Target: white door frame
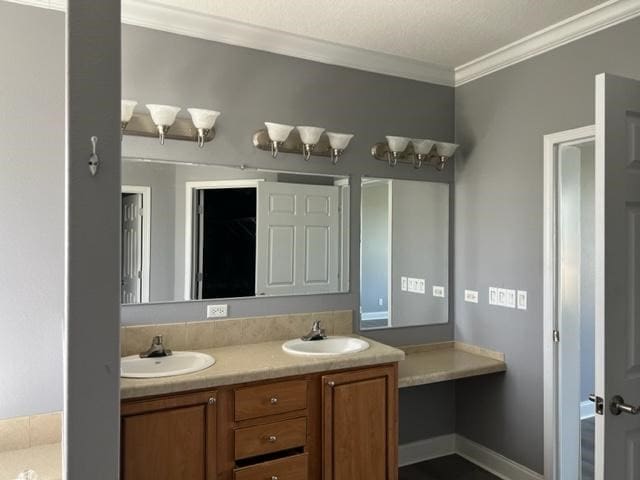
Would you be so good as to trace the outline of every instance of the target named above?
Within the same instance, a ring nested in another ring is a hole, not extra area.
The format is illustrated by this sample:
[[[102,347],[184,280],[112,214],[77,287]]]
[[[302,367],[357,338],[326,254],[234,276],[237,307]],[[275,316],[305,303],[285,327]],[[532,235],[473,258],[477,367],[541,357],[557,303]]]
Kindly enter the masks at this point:
[[[142,195],[143,213],[143,227],[142,248],[143,252],[142,259],[142,294],[141,303],[148,303],[150,294],[150,261],[151,239],[151,186],[142,186],[124,185],[120,188],[122,193],[133,194],[138,194]]]
[[[557,324],[556,312],[557,298],[556,268],[557,262],[557,227],[556,223],[557,201],[557,162],[559,146],[583,143],[590,140],[595,140],[595,125],[560,132],[544,136],[544,238],[543,269],[544,273],[543,300],[543,360],[544,382],[544,479],[549,480],[560,480],[557,475],[558,467],[558,382],[558,352],[553,337],[553,332]]]
[[[193,231],[192,221],[193,211],[193,191],[196,189],[219,189],[242,188],[253,188],[257,189],[258,183],[263,182],[263,179],[240,179],[238,180],[200,181],[191,181],[185,182],[185,253],[184,300],[191,300],[192,253]]]

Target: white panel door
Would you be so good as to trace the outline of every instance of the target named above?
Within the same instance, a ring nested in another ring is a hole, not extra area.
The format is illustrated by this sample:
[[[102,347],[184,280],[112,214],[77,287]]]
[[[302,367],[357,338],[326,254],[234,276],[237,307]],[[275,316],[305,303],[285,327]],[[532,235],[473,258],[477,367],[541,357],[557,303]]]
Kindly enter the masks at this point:
[[[141,303],[142,299],[142,194],[122,194],[122,252],[121,283],[121,302],[125,304]]]
[[[282,183],[264,182],[258,185],[256,279],[256,291],[258,295],[277,295],[319,293],[337,291],[339,286],[339,235],[340,223],[339,200],[339,188],[334,186],[323,186]]]
[[[640,415],[628,413],[615,414],[612,409],[618,395],[634,408],[640,405],[640,82],[606,74],[596,76],[596,387],[597,395],[604,399],[604,413],[596,416],[596,480],[636,480],[640,478]]]

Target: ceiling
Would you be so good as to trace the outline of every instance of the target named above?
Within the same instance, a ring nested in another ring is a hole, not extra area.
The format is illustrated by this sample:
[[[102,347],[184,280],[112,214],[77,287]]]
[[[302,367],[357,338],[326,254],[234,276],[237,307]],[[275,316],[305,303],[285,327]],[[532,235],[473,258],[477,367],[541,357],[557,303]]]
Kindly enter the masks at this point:
[[[283,32],[338,44],[450,67],[457,67],[549,26],[603,3],[612,3],[601,0],[157,0],[154,2]]]

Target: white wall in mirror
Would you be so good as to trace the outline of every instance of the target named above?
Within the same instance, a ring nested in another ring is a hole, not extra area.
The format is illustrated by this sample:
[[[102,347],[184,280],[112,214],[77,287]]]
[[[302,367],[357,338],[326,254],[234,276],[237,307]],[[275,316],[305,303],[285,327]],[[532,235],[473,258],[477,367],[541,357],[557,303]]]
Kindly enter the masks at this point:
[[[260,296],[340,293],[348,291],[349,267],[349,184],[348,177],[303,174],[246,168],[144,159],[124,158],[122,172],[122,304],[130,304]]]
[[[361,181],[360,317],[361,329],[375,329],[446,323],[449,319],[449,232],[450,228],[449,209],[450,203],[449,184],[443,183],[364,177]]]

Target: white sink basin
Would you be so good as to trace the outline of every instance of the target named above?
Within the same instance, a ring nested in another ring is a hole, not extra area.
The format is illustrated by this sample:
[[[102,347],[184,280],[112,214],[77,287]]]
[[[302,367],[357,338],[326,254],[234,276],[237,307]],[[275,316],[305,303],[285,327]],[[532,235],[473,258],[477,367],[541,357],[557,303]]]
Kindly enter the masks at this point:
[[[155,378],[182,375],[196,372],[207,368],[211,366],[215,363],[215,359],[211,356],[206,354],[196,352],[174,351],[171,356],[150,358],[141,358],[137,355],[128,356],[121,359],[121,377],[128,378]]]
[[[309,341],[304,341],[300,339],[294,339],[286,342],[281,346],[285,352],[293,355],[308,356],[332,356],[357,353],[365,350],[369,348],[369,343],[361,339],[349,337],[331,336],[323,340]]]

